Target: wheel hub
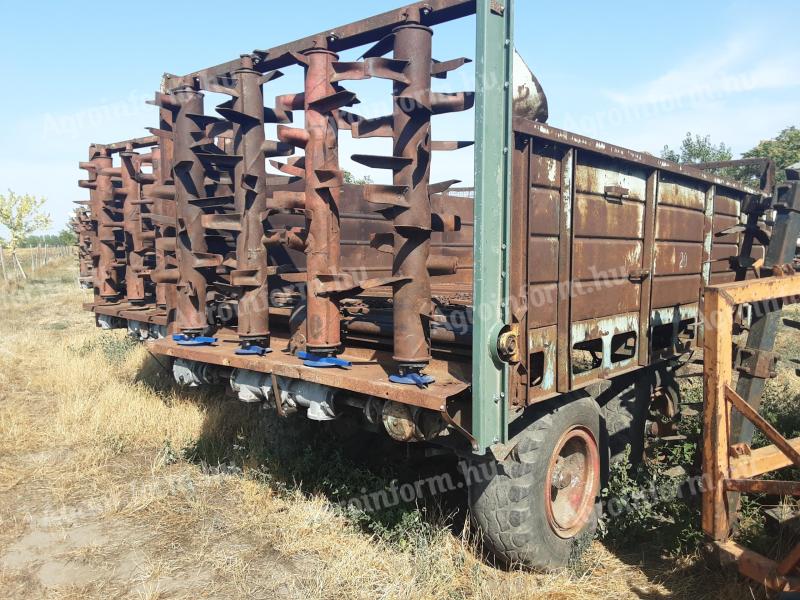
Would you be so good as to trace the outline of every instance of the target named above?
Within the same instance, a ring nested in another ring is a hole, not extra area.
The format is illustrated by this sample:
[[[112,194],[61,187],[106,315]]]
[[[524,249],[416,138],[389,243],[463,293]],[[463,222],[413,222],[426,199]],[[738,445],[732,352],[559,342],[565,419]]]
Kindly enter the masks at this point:
[[[558,536],[565,538],[573,537],[581,530],[591,515],[599,487],[599,452],[593,435],[587,428],[576,426],[565,432],[559,440],[550,459],[545,494],[545,504],[549,525]]]

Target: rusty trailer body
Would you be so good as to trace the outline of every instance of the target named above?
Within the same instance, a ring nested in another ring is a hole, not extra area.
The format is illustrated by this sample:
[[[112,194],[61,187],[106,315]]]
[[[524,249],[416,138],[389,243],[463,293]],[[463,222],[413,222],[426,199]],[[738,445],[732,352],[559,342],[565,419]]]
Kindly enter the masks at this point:
[[[323,421],[353,414],[399,441],[429,441],[470,456],[509,460],[529,430],[519,423],[565,422],[541,461],[549,479],[566,484],[548,491],[547,523],[559,549],[537,547],[535,531],[519,550],[504,546],[507,532],[486,532],[497,554],[537,566],[563,563],[563,545],[592,525],[590,514],[599,486],[600,398],[613,382],[647,378],[699,344],[704,286],[751,278],[765,242],[760,223],[770,206],[771,192],[577,135],[512,113],[512,92],[522,90],[513,71],[513,4],[508,0],[430,0],[180,76],[167,74],[153,102],[158,112],[150,137],[90,146],[83,187],[90,189],[74,225],[80,233],[82,279],[92,281],[96,299],[89,306],[101,327],[124,327],[150,344],[153,353],[174,359],[174,377],[185,386],[229,382],[242,401],[268,403],[282,416],[298,411]],[[459,188],[457,180],[431,181],[431,167],[440,152],[460,151],[474,141],[435,139],[437,118],[475,109],[475,188]],[[476,91],[434,92],[431,83],[472,62],[466,58],[434,59],[436,26],[475,14]],[[353,154],[352,159],[367,168],[391,172],[391,183],[347,183],[339,158],[339,139],[347,134],[354,140],[377,137],[390,141],[391,155]],[[393,113],[368,119],[350,111],[359,101],[349,87],[364,79],[384,80]],[[281,69],[302,72],[304,87],[289,93],[277,93]],[[485,512],[493,487],[515,484],[500,480],[475,489],[473,509]],[[204,103],[208,93],[226,96],[213,113]],[[346,62],[339,56],[357,48],[361,59]],[[537,115],[546,114],[546,100],[540,95]]]

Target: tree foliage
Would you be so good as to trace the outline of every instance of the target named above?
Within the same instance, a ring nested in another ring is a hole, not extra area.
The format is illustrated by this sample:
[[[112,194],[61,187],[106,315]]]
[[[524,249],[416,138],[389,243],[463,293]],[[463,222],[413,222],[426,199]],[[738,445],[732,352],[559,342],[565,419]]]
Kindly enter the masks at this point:
[[[745,158],[770,158],[775,162],[777,171],[776,174],[776,179],[779,183],[785,180],[785,174],[784,169],[789,166],[800,161],[800,130],[796,127],[792,126],[782,130],[775,138],[764,140],[760,142],[753,148],[742,155]]]
[[[344,170],[343,175],[344,183],[349,184],[362,185],[369,184],[373,183],[372,177],[368,175],[361,177],[356,176],[348,170]]]
[[[19,245],[19,247],[54,246],[71,246],[77,244],[77,236],[71,228],[65,226],[59,233],[55,234],[31,235],[26,237]]]
[[[51,222],[50,216],[42,210],[45,202],[45,198],[37,198],[29,194],[19,195],[10,190],[6,195],[0,194],[0,223],[8,232],[9,238],[3,242],[13,254],[28,236],[50,226]]]
[[[716,145],[712,143],[710,135],[702,136],[688,132],[687,133],[678,150],[674,150],[665,145],[661,153],[662,158],[676,162],[683,163],[717,162],[722,161],[731,160],[733,156],[730,147],[723,143]]]

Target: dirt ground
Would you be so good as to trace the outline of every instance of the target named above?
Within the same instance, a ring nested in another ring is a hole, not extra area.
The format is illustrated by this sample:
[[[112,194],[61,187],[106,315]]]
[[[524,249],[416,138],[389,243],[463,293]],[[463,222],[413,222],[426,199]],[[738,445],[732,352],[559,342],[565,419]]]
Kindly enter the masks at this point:
[[[757,598],[760,590],[710,568],[697,558],[668,559],[643,549],[617,554],[595,541],[578,569],[545,575],[495,569],[482,559],[468,530],[434,526],[415,543],[397,543],[364,528],[333,509],[324,494],[313,494],[238,447],[253,443],[245,434],[253,416],[235,400],[181,391],[170,386],[168,375],[143,345],[129,343],[122,332],[102,332],[94,328],[92,315],[80,309],[90,293],[79,290],[68,258],[39,269],[36,280],[0,288],[0,598],[122,598],[157,599],[178,598],[646,598]],[[195,458],[236,454],[245,457],[237,469]],[[324,464],[330,459],[310,439],[305,450],[308,462]]]

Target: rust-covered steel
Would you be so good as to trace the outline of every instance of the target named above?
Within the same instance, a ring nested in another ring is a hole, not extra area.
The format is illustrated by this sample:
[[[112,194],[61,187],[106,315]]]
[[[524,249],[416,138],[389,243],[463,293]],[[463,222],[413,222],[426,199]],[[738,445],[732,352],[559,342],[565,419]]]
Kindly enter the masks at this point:
[[[758,396],[774,368],[773,339],[779,311],[756,303],[748,345],[732,353],[733,305],[800,293],[790,262],[796,248],[800,191],[796,168],[787,169],[788,183],[775,188],[774,163],[760,159],[698,165],[678,164],[546,125],[548,103],[533,73],[513,50],[512,0],[427,0],[182,75],[165,74],[155,98],[151,136],[91,145],[79,186],[90,191],[73,216],[82,283],[95,289],[89,308],[100,328],[124,328],[172,364],[174,379],[183,386],[226,384],[242,402],[261,402],[282,417],[301,411],[319,422],[346,416],[402,442],[431,442],[460,453],[491,453],[497,461],[518,460],[513,450],[535,425],[552,446],[540,457],[541,489],[529,502],[544,502],[544,530],[566,543],[588,530],[612,429],[592,411],[638,411],[622,395],[633,386],[635,398],[673,417],[671,388],[678,359],[706,344],[705,467],[718,485],[703,492],[703,527],[718,551],[736,560],[742,572],[777,590],[797,589],[800,547],[778,564],[733,543],[727,535],[739,493],[799,494],[798,484],[755,480],[760,473],[800,462],[800,440],[784,440],[758,413]],[[477,91],[439,92],[437,82],[473,62],[467,57],[437,56],[437,26],[475,13]],[[438,121],[475,107],[475,188],[456,187],[465,169],[431,180],[444,152],[458,152],[474,141],[437,139]],[[390,114],[355,114],[359,82],[369,79],[382,92]],[[356,151],[350,158],[365,168],[360,180],[342,170],[340,141],[349,136]],[[545,401],[559,402],[558,436],[531,406]],[[731,168],[761,169],[750,186],[712,173]],[[753,451],[746,443],[755,425],[774,445]],[[498,552],[516,525],[506,531],[483,532]],[[383,155],[359,152],[372,137],[383,142]],[[226,96],[211,115],[205,103],[217,95]],[[280,88],[284,71],[297,87]],[[730,384],[734,368],[740,373],[736,390]]]
[[[305,115],[305,129],[280,126],[279,138],[284,143],[304,149],[304,157],[293,162],[291,167],[301,171],[304,182],[303,205],[305,227],[295,232],[295,246],[304,249],[306,257],[306,288],[305,343],[308,350],[320,356],[331,356],[341,352],[340,301],[338,292],[347,284],[340,269],[341,236],[339,207],[343,175],[339,167],[337,110],[355,101],[355,95],[335,88],[333,65],[339,58],[327,48],[324,37],[315,45],[294,56],[304,68],[304,92],[279,98],[276,105],[287,110],[303,110]]]
[[[171,96],[162,96],[162,101],[174,108],[173,129],[175,196],[178,223],[176,241],[176,254],[178,266],[176,329],[182,333],[194,336],[205,333],[208,328],[206,310],[208,299],[208,284],[214,269],[221,264],[221,256],[209,252],[203,218],[205,213],[199,202],[207,197],[205,185],[206,169],[198,154],[206,141],[203,114],[203,95],[197,88],[197,83],[190,79],[182,82],[172,90]]]
[[[262,244],[263,228],[262,219],[267,208],[266,169],[264,160],[265,148],[263,84],[272,77],[262,75],[254,70],[251,56],[243,55],[241,61],[241,67],[234,72],[233,98],[216,110],[232,122],[233,154],[239,157],[233,170],[234,208],[239,217],[239,230],[236,234],[236,269],[230,273],[230,283],[240,289],[238,307],[238,325],[237,332],[241,347],[255,346],[268,349],[270,342],[268,293],[268,261],[267,248]]]
[[[474,0],[432,0],[262,50],[184,76],[166,75],[157,97],[151,137],[92,145],[85,167],[90,198],[76,220],[82,259],[81,278],[93,277],[96,314],[166,327],[169,333],[187,336],[156,341],[152,351],[177,358],[301,378],[363,396],[376,395],[441,411],[443,419],[470,440],[469,405],[477,401],[504,401],[516,415],[530,405],[674,358],[699,343],[704,286],[754,277],[768,239],[763,217],[771,203],[770,166],[766,165],[761,189],[519,117],[513,121],[511,208],[510,326],[498,340],[498,354],[511,365],[508,398],[470,399],[473,318],[483,307],[473,307],[473,191],[453,187],[457,180],[431,181],[431,168],[440,152],[458,151],[473,141],[432,139],[436,119],[473,108],[474,92],[433,92],[431,83],[470,63],[468,58],[434,57],[436,26],[475,12]],[[388,155],[353,154],[355,162],[391,175],[390,183],[346,183],[339,158],[339,138],[349,135],[357,146],[365,138],[383,137],[391,148]],[[365,118],[350,111],[359,101],[343,84],[366,79],[381,80],[392,114]],[[302,91],[277,93],[278,68],[302,75]],[[205,113],[205,93],[227,95],[214,116]],[[356,47],[363,54],[356,61],[342,56]],[[342,365],[351,360],[347,374],[322,366]],[[277,140],[266,139],[272,125],[277,125]]]

